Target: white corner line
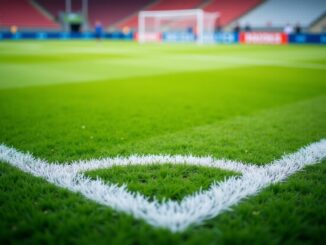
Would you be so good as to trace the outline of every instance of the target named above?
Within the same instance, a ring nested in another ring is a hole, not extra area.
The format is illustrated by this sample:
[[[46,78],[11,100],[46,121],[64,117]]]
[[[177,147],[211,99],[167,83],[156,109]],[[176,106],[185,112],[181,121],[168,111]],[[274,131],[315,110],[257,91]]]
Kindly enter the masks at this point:
[[[97,160],[81,161],[71,163],[51,164],[43,160],[36,158],[29,154],[22,153],[13,148],[0,143],[0,160],[5,162],[35,176],[41,177],[49,182],[74,192],[78,192],[87,198],[122,212],[130,214],[156,227],[165,228],[173,232],[180,232],[192,225],[199,224],[206,220],[213,218],[237,203],[242,199],[258,193],[264,188],[274,183],[280,182],[306,166],[318,163],[326,157],[326,140],[324,139],[302,148],[293,154],[285,155],[280,159],[260,167],[253,164],[245,164],[238,162],[226,160],[217,160],[211,157],[157,155],[141,156],[135,155],[127,157],[106,158]],[[184,198],[181,202],[170,200],[160,202],[155,199],[151,201],[143,195],[137,192],[129,192],[125,186],[120,187],[115,184],[108,184],[99,179],[93,180],[82,174],[86,171],[102,168],[107,168],[117,165],[123,166],[134,165],[165,164],[165,163],[178,164],[186,164],[225,169],[243,173],[237,177],[231,177],[221,182],[213,183],[208,190],[197,192]]]

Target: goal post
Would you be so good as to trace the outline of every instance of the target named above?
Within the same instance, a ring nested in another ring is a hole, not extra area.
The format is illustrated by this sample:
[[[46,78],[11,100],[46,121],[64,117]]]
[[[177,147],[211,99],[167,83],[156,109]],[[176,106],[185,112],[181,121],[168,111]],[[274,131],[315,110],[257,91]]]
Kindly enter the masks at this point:
[[[219,14],[206,12],[201,9],[191,9],[189,10],[178,10],[156,11],[141,11],[138,16],[138,40],[140,43],[151,42],[172,41],[195,42],[202,44],[203,43],[213,42],[216,23]]]

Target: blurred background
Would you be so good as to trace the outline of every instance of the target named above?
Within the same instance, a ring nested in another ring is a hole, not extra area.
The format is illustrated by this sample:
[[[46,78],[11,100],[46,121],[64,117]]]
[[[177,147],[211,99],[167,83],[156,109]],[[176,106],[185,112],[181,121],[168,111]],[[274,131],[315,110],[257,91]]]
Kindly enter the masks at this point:
[[[136,39],[139,26],[139,11],[155,11],[178,10],[200,9],[207,13],[217,13],[218,17],[214,22],[214,33],[266,32],[277,32],[289,35],[300,34],[308,34],[308,36],[298,36],[291,38],[293,42],[315,42],[322,43],[326,42],[324,36],[317,36],[326,32],[326,4],[325,0],[245,0],[118,0],[0,0],[0,39],[9,39],[32,38],[40,39],[57,38],[93,38],[98,37],[120,39]],[[236,42],[242,37],[238,36],[216,36],[216,42]],[[183,24],[184,29],[196,33],[196,27],[192,27],[191,24]],[[171,29],[162,28],[160,32],[170,31]]]

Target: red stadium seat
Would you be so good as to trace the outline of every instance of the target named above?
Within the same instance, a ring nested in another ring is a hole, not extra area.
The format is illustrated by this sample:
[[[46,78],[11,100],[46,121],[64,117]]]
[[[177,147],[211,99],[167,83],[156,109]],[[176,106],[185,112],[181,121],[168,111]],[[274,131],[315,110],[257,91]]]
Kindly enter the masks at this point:
[[[203,1],[204,0],[189,0],[185,1],[165,0],[161,0],[156,2],[146,8],[146,10],[174,10],[189,9],[198,8]],[[117,25],[120,29],[126,26],[133,28],[137,28],[138,24],[138,17],[139,16],[136,15],[132,16],[126,20],[121,22]]]
[[[119,21],[129,16],[138,11],[151,2],[150,0],[135,0],[131,1],[127,0],[118,0],[120,1],[112,0],[89,0],[89,22],[92,27],[95,23],[98,20],[102,22],[105,27],[110,26]],[[41,5],[54,16],[57,16],[59,12],[65,11],[65,0],[36,0]],[[72,11],[81,11],[81,0],[77,1],[72,1]]]
[[[212,0],[203,8],[205,11],[212,12],[219,12],[220,14],[219,25],[224,26],[234,21],[255,7],[263,1],[260,0]]]
[[[60,26],[38,10],[33,6],[32,6],[28,0],[0,0],[0,27],[5,27],[16,26],[20,28],[37,28],[56,29],[60,27]]]
[[[262,0],[185,0],[160,0],[156,1],[150,0],[121,0],[117,1],[113,0],[91,0],[89,3],[89,22],[92,27],[98,19],[101,21],[105,27],[111,26],[115,26],[119,28],[128,27],[133,28],[137,28],[138,24],[138,12],[141,10],[175,10],[201,8],[208,12],[219,12],[221,16],[219,21],[219,25],[224,26],[239,18],[253,8],[260,4]],[[53,21],[30,4],[29,0],[0,0],[0,26],[8,26],[15,25],[20,27],[41,28],[59,28],[59,25]],[[58,17],[59,13],[65,11],[65,0],[34,0],[54,17]],[[72,11],[77,12],[81,11],[82,5],[82,0],[77,1],[72,1]]]

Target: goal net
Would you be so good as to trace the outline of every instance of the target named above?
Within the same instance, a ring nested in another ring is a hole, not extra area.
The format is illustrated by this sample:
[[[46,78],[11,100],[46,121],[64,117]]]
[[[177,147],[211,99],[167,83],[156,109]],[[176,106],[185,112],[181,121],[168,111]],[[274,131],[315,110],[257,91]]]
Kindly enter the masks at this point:
[[[140,11],[138,18],[138,39],[140,43],[151,42],[160,42],[164,41],[171,42],[190,42],[205,43],[214,42],[214,34],[218,13],[212,13],[206,12],[201,9],[193,9],[191,10],[182,10],[160,11]]]

